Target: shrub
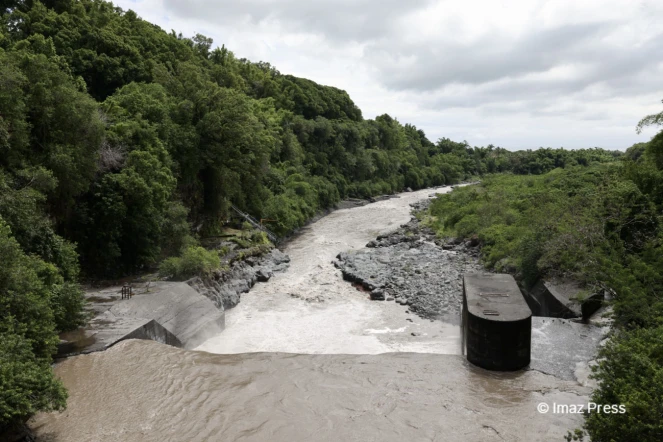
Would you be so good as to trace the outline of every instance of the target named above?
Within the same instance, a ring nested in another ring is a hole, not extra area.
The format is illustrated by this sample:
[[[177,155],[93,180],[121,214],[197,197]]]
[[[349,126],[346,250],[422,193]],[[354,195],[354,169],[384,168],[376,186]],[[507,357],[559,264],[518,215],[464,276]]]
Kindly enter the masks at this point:
[[[593,413],[587,415],[585,426],[593,442],[610,441],[663,441],[663,366],[663,326],[652,329],[643,329],[627,332],[622,332],[612,338],[599,354],[599,363],[594,369],[593,377],[599,381],[600,387],[593,392],[592,401],[598,404],[613,405],[625,404],[626,412],[617,414]]]
[[[65,408],[67,395],[62,383],[53,376],[49,358],[37,358],[32,351],[30,342],[21,335],[13,330],[14,325],[3,321],[2,326],[4,330],[0,330],[0,435],[8,427],[23,422],[34,413],[41,411],[61,410]]]
[[[79,285],[70,283],[65,283],[52,286],[51,293],[50,304],[53,311],[56,328],[61,331],[73,330],[85,324],[86,316],[84,312],[85,299]]]
[[[457,234],[461,237],[466,238],[479,231],[480,219],[478,215],[472,214],[465,217],[456,224],[455,227]]]
[[[65,406],[66,394],[60,382],[55,379],[50,367],[51,356],[55,351],[58,340],[55,330],[56,325],[49,301],[53,293],[58,293],[57,284],[62,282],[62,277],[55,266],[23,252],[18,243],[11,235],[11,230],[0,217],[0,254],[2,261],[0,268],[0,435],[8,427],[22,422],[34,412],[61,409]]]
[[[187,220],[189,210],[179,202],[170,202],[165,213],[165,221],[162,230],[162,241],[161,248],[162,256],[168,256],[181,253],[185,249],[190,246],[197,245],[195,239],[190,233],[191,227]]]
[[[269,239],[264,231],[254,231],[251,236],[251,241],[255,244],[268,244],[270,243]]]
[[[197,276],[208,276],[216,269],[220,267],[220,259],[217,251],[209,251],[200,246],[187,247],[180,257],[172,257],[167,259],[162,262],[159,268],[159,272],[160,276],[170,278],[176,280],[185,280]]]

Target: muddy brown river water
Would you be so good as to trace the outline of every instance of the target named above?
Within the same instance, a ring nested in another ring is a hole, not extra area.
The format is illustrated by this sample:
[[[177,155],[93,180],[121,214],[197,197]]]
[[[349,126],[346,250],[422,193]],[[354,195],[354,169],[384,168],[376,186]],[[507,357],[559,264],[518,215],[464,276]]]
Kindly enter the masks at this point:
[[[291,269],[243,295],[240,305],[226,313],[226,331],[202,344],[196,351],[187,351],[148,341],[125,341],[104,352],[70,358],[54,368],[70,392],[67,411],[38,415],[29,422],[41,441],[439,441],[562,440],[567,431],[581,425],[582,415],[538,413],[537,404],[586,404],[590,388],[574,380],[566,380],[534,370],[511,373],[492,373],[473,367],[460,354],[460,333],[457,325],[419,319],[394,302],[375,302],[342,280],[340,272],[329,263],[339,252],[360,248],[377,235],[394,229],[409,219],[410,204],[433,193],[428,189],[361,207],[336,211],[312,224],[284,248],[291,258]]]

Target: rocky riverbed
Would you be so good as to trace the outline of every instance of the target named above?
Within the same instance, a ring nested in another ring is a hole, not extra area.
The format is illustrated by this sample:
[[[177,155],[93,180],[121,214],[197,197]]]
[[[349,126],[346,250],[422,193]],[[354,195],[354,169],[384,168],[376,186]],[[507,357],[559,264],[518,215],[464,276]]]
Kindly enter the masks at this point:
[[[345,280],[354,284],[357,289],[369,293],[372,300],[400,304],[421,318],[446,324],[459,325],[462,305],[462,274],[487,271],[479,262],[480,248],[477,240],[460,241],[455,239],[440,240],[430,228],[422,224],[417,216],[412,216],[411,220],[390,233],[381,235],[367,243],[365,248],[339,253],[333,263],[342,273]],[[590,385],[588,363],[595,357],[596,349],[608,329],[603,326],[582,323],[578,321],[534,316],[532,320],[532,360],[529,368],[570,380],[577,380]],[[432,199],[425,199],[410,204],[414,215],[427,209]],[[419,332],[412,332],[412,336],[418,336]]]
[[[342,271],[344,279],[354,283],[370,293],[371,299],[392,301],[409,306],[410,310],[425,319],[441,319],[447,322],[456,322],[459,317],[462,300],[462,274],[484,270],[478,260],[478,246],[470,241],[464,243],[458,242],[442,243],[431,229],[421,225],[418,218],[414,217],[394,232],[379,236],[367,244],[365,249],[339,254],[333,264]],[[431,200],[426,200],[410,205],[416,211],[425,210]]]

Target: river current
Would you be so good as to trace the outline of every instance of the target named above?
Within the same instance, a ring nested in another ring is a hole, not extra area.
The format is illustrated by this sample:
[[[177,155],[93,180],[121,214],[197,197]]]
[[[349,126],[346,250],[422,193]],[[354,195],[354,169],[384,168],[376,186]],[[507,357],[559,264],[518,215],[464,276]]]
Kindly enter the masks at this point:
[[[331,262],[339,252],[362,248],[368,241],[410,220],[410,203],[426,198],[435,191],[428,189],[356,208],[337,210],[307,227],[283,249],[291,258],[291,268],[243,295],[239,305],[226,313],[226,330],[190,352],[149,341],[125,341],[104,352],[72,357],[54,367],[69,391],[68,409],[61,413],[42,413],[29,422],[41,441],[422,441],[562,440],[566,432],[582,425],[582,415],[539,413],[537,404],[586,404],[591,389],[574,380],[566,380],[535,370],[498,374],[470,366],[461,354],[459,325],[420,319],[395,302],[370,301],[367,295],[343,280]]]

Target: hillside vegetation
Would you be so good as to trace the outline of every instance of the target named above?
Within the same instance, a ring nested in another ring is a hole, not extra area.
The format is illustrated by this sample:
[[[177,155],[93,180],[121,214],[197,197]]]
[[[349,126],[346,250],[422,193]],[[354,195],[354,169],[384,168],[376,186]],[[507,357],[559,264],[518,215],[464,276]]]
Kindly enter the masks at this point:
[[[481,242],[483,263],[495,270],[514,274],[526,289],[540,278],[561,277],[584,283],[587,293],[605,289],[613,294],[614,328],[611,340],[600,352],[600,361],[593,374],[600,384],[591,399],[598,404],[625,404],[626,414],[591,413],[586,420],[586,428],[593,441],[663,441],[663,130],[648,143],[635,145],[628,150],[622,161],[582,168],[556,169],[540,176],[499,175],[485,178],[480,185],[460,188],[449,194],[440,196],[430,207],[432,224],[440,236],[475,237]],[[644,118],[640,125],[660,125],[663,119],[663,113]]]
[[[0,2],[0,248],[2,259],[0,283],[0,429],[20,423],[36,411],[63,408],[66,396],[61,384],[53,379],[49,365],[57,340],[56,332],[75,328],[84,321],[79,278],[116,278],[151,268],[170,257],[164,268],[183,277],[195,269],[207,269],[218,261],[197,246],[200,238],[218,233],[228,218],[231,203],[258,218],[275,219],[274,228],[281,235],[303,224],[318,211],[332,206],[344,197],[363,197],[456,182],[485,173],[541,174],[556,168],[581,167],[615,160],[620,154],[594,149],[575,151],[547,149],[512,152],[492,146],[476,147],[444,138],[432,143],[421,130],[385,114],[367,120],[345,91],[279,72],[268,64],[239,59],[224,46],[212,49],[212,41],[201,34],[190,38],[171,33],[101,0],[26,0]]]

